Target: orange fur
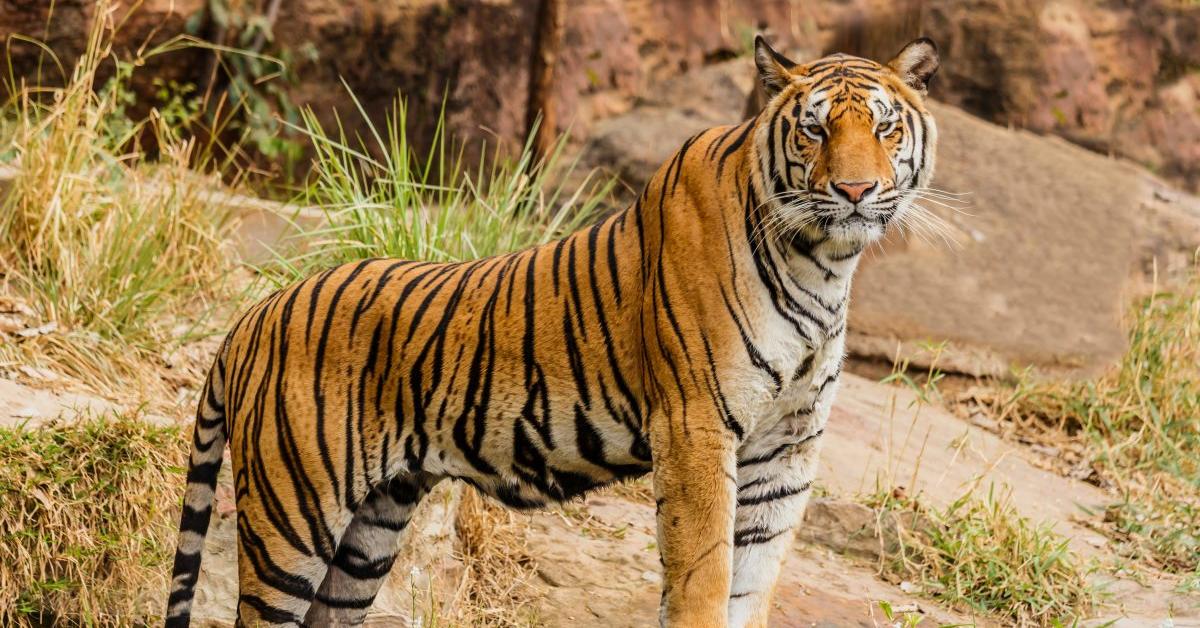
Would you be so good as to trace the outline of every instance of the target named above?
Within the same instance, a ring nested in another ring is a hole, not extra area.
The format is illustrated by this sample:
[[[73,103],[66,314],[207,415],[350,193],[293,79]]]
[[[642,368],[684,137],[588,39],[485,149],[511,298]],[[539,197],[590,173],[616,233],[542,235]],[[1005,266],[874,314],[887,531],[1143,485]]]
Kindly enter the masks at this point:
[[[252,308],[232,329],[213,367],[198,419],[168,623],[184,626],[211,502],[205,489],[220,463],[220,444],[229,443],[237,495],[241,589],[239,623],[360,622],[393,558],[396,538],[420,496],[442,477],[459,478],[514,507],[534,507],[653,469],[665,579],[662,621],[671,626],[765,625],[781,547],[790,537],[815,472],[816,447],[840,369],[848,282],[858,252],[890,219],[863,200],[861,221],[839,204],[833,185],[872,181],[877,199],[928,180],[933,148],[912,144],[917,133],[928,144],[933,132],[908,60],[890,68],[852,57],[830,57],[799,67],[759,44],[759,72],[776,93],[758,118],[697,134],[661,167],[634,206],[558,242],[498,257],[452,265],[371,259],[334,268],[280,291]],[[806,131],[803,110],[819,96],[834,104]],[[886,132],[872,93],[894,105],[902,117]],[[903,160],[920,152],[922,168],[906,167]],[[905,49],[921,63],[928,51]]]

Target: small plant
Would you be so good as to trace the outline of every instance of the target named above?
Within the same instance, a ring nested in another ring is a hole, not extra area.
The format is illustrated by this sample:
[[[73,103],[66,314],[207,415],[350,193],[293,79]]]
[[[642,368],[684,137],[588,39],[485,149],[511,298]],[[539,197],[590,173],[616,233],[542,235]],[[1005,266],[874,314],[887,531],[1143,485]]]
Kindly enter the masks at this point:
[[[233,0],[208,0],[187,21],[184,28],[191,36],[199,36],[204,27],[212,28],[215,41],[195,43],[211,50],[213,65],[204,80],[221,81],[220,89],[225,95],[207,94],[205,101],[219,103],[227,99],[236,113],[225,126],[227,130],[238,134],[247,145],[272,164],[282,161],[281,172],[290,177],[304,150],[298,137],[287,128],[299,121],[299,109],[286,91],[286,85],[298,82],[295,72],[297,56],[304,60],[316,61],[317,50],[310,42],[296,48],[276,45],[273,29],[280,5],[279,0],[274,0],[264,13],[258,9],[258,3]],[[274,49],[273,54],[263,54],[268,44]],[[208,113],[210,117],[216,116],[218,108]],[[221,126],[213,118],[213,127]]]
[[[299,201],[323,209],[326,224],[314,229],[301,229],[297,240],[303,248],[296,254],[280,253],[278,263],[264,269],[282,284],[308,275],[317,269],[368,257],[392,257],[433,261],[453,261],[490,256],[553,240],[596,218],[614,183],[592,184],[590,176],[575,188],[566,184],[574,164],[562,161],[563,139],[545,161],[537,163],[530,143],[513,159],[504,159],[501,153],[482,157],[474,169],[465,168],[461,154],[453,155],[444,132],[444,116],[440,116],[430,150],[418,152],[407,137],[407,109],[399,98],[382,131],[369,120],[360,105],[358,111],[364,118],[370,143],[350,141],[341,125],[332,133],[323,128],[311,111],[304,111],[302,133],[311,140],[315,150],[311,179]]]
[[[1054,532],[1048,523],[1036,525],[1015,511],[1008,498],[991,490],[982,501],[969,492],[945,508],[931,507],[893,491],[880,491],[866,499],[877,510],[897,514],[899,551],[884,557],[881,567],[885,576],[918,582],[924,595],[1021,625],[1049,625],[1082,617],[1095,599],[1078,557],[1069,550],[1067,541]]]
[[[920,613],[908,610],[894,608],[889,602],[880,599],[877,604],[891,628],[915,628],[925,619]]]
[[[1200,274],[1194,274],[1175,291],[1157,291],[1136,307],[1129,335],[1129,348],[1118,366],[1097,379],[1072,382],[1040,382],[1027,373],[1020,375],[1017,382],[982,400],[997,420],[1012,425],[1019,434],[1053,434],[1081,444],[1097,483],[1115,490],[1122,498],[1107,509],[1098,527],[1144,561],[1171,572],[1188,573],[1200,567],[1200,328]]]
[[[223,244],[229,222],[205,197],[217,181],[188,169],[197,162],[195,142],[182,139],[164,117],[187,115],[186,99],[135,122],[125,115],[132,95],[125,85],[138,61],[117,61],[111,49],[112,11],[102,2],[88,36],[88,45],[65,87],[20,89],[1,117],[9,121],[5,149],[18,172],[0,206],[0,291],[11,292],[33,309],[36,324],[54,324],[54,332],[27,337],[17,336],[0,343],[0,361],[44,364],[97,387],[123,387],[147,377],[145,366],[176,340],[172,328],[206,308],[205,299],[225,296],[223,280],[232,268]],[[158,161],[149,161],[137,142],[145,132],[157,137]],[[97,76],[109,61],[117,67],[113,78],[96,90]]]
[[[135,415],[84,417],[36,428],[0,428],[0,527],[0,625],[129,625],[158,614],[167,584],[167,562],[171,556],[188,442],[176,428],[155,427]]]

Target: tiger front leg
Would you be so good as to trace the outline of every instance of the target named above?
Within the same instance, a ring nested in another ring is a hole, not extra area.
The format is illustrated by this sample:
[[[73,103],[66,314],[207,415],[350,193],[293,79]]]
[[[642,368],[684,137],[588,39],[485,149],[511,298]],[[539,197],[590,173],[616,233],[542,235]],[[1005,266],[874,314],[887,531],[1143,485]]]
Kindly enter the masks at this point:
[[[734,535],[733,576],[728,608],[729,627],[734,628],[759,628],[767,626],[773,596],[783,560],[792,545],[795,529],[799,526],[811,492],[818,465],[820,430],[799,440],[786,439],[782,442],[772,439],[746,447],[739,455],[737,501]]]
[[[661,421],[656,429],[651,429],[659,547],[664,568],[664,589],[659,622],[666,627],[709,628],[726,626],[733,548],[732,543],[736,482],[734,474],[736,444],[732,434],[718,423],[709,423],[690,413],[687,422],[681,416]]]

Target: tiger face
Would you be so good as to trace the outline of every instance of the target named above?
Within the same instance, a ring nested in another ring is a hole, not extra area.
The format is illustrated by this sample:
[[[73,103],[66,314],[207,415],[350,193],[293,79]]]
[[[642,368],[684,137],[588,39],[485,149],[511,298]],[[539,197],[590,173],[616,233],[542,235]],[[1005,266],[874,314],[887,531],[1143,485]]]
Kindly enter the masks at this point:
[[[757,145],[770,223],[791,234],[831,240],[853,251],[882,236],[889,224],[901,221],[933,174],[937,130],[924,102],[928,83],[939,67],[938,54],[933,42],[924,38],[913,41],[886,65],[839,53],[799,66],[770,48],[761,37],[756,42],[756,63],[761,81],[770,99],[764,110]]]

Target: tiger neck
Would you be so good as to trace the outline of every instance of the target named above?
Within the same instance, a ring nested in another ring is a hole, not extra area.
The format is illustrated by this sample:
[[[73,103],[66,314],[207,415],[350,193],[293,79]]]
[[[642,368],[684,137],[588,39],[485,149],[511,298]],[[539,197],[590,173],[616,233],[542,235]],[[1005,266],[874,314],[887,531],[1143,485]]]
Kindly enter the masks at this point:
[[[796,310],[801,334],[812,344],[819,344],[827,339],[841,335],[844,331],[852,279],[863,250],[863,246],[834,241],[819,225],[809,225],[798,231],[776,234],[760,226],[780,209],[777,196],[767,193],[774,187],[764,174],[770,160],[762,159],[756,146],[747,148],[746,164],[759,166],[749,168],[747,188],[750,198],[741,211],[757,214],[745,221],[748,226],[762,232],[762,246],[751,247],[750,254],[759,268],[767,267],[774,272],[760,273],[769,292],[779,291],[786,294],[784,300]]]
[[[863,249],[831,241],[827,235],[818,229],[807,229],[776,240],[776,246],[783,250],[783,263],[788,274],[800,284],[818,292],[843,299],[848,298],[851,282]]]

